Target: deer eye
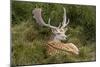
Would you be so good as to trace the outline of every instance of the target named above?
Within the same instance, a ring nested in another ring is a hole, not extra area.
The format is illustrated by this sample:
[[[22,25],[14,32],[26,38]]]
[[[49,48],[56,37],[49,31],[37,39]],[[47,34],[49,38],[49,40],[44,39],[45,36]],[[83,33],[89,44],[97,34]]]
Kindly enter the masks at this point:
[[[60,35],[60,33],[56,33],[59,35]]]

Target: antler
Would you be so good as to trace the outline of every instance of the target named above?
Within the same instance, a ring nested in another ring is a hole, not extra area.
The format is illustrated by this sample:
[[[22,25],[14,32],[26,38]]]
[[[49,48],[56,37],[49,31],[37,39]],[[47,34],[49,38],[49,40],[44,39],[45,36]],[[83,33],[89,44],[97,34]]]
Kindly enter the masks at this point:
[[[66,10],[67,9],[63,8],[64,12],[62,25],[60,28],[62,28],[62,29],[66,27],[69,23],[69,18],[66,24]]]
[[[64,7],[63,10],[64,10],[63,21],[62,24],[59,24],[59,26],[57,27],[50,25],[50,18],[49,17],[48,24],[45,23],[42,17],[41,12],[42,12],[41,8],[36,8],[33,10],[33,15],[34,15],[33,17],[36,19],[36,21],[40,25],[42,26],[50,27],[50,28],[57,29],[58,28],[64,29],[69,24],[69,18],[66,24],[66,9]],[[62,26],[61,26],[62,25]]]
[[[35,8],[33,11],[33,15],[35,16],[33,16],[36,20],[36,21],[39,25],[49,27],[54,29],[58,27],[52,26],[50,24],[50,19],[49,17],[48,24],[46,24],[42,18],[41,11],[42,11],[41,8]]]

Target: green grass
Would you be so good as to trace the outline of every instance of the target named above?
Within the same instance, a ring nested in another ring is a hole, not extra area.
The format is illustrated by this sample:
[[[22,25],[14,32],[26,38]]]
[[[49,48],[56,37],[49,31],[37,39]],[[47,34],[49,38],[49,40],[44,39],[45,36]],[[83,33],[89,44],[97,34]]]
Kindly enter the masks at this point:
[[[27,2],[29,3],[23,2],[19,2],[14,1],[13,3],[12,1],[12,15],[11,32],[12,44],[11,57],[12,65],[24,65],[39,64],[43,64],[60,63],[78,62],[89,61],[95,61],[96,59],[96,55],[95,30],[95,11],[94,6],[89,6],[67,5],[56,4],[50,5],[52,4],[37,3],[33,3]],[[70,19],[71,20],[68,28],[70,29],[66,32],[66,35],[68,35],[68,39],[64,42],[69,42],[73,43],[78,47],[80,51],[79,55],[64,55],[48,56],[46,53],[46,49],[45,45],[46,45],[49,38],[51,34],[52,34],[50,29],[45,27],[39,27],[38,24],[36,24],[35,20],[32,18],[31,13],[32,9],[36,8],[34,7],[40,7],[45,10],[44,11],[43,16],[45,19],[46,22],[48,18],[50,15],[52,23],[50,24],[54,25],[58,25],[58,22],[61,22],[62,20],[61,16],[62,10],[59,10],[63,7],[65,7],[68,13],[68,16]],[[82,16],[79,15],[80,12]],[[58,12],[54,11],[57,10]]]
[[[69,38],[68,42],[72,42],[73,43],[79,48],[80,52],[81,53],[77,56],[69,56],[71,55],[67,56],[60,55],[54,56],[48,56],[46,55],[45,44],[47,43],[47,39],[46,41],[47,38],[41,38],[43,37],[40,37],[44,35],[39,35],[39,30],[35,30],[37,29],[34,30],[34,25],[32,26],[31,24],[29,25],[29,22],[23,22],[19,25],[15,25],[17,26],[12,27],[11,32],[12,30],[12,61],[14,65],[23,65],[38,64],[56,63],[74,62],[85,61],[95,61],[95,45],[94,41],[93,43],[86,43],[85,46],[77,36],[75,36],[75,33],[77,31],[74,32],[75,29],[70,31],[73,31],[74,35],[73,35]],[[28,25],[30,26],[28,28],[27,24]]]

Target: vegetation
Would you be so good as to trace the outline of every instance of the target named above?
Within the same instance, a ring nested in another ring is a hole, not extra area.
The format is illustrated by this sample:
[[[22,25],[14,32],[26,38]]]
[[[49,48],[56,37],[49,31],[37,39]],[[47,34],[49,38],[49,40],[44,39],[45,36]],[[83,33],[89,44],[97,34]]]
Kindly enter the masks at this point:
[[[43,64],[60,63],[72,62],[95,61],[96,59],[95,57],[96,53],[96,33],[96,14],[96,8],[95,6],[91,6],[87,5],[88,6],[82,5],[74,5],[68,4],[70,5],[60,4],[43,3],[31,2],[12,1],[12,11],[11,18],[12,16],[11,26],[12,42],[11,57],[12,65],[24,65],[39,64]],[[65,56],[67,55],[48,56],[46,55],[45,44],[47,43],[48,39],[51,34],[51,32],[49,28],[43,27],[39,27],[36,23],[35,19],[33,19],[32,14],[32,10],[37,7],[42,8],[43,12],[43,17],[46,22],[47,22],[49,17],[51,18],[51,24],[56,26],[59,25],[59,22],[62,22],[63,11],[62,8],[65,7],[67,12],[67,16],[70,18],[69,29],[66,33],[66,35],[70,36],[68,38],[65,42],[71,42],[75,44],[79,49],[80,50],[80,54],[76,56],[77,55],[71,55]]]

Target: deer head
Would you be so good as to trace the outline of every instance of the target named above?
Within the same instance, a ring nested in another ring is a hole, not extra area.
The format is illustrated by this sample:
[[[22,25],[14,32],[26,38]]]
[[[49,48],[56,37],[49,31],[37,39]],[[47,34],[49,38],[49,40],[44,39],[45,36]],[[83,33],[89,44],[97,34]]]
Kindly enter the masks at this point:
[[[54,35],[54,40],[66,40],[67,36],[66,37],[65,33],[67,30],[67,26],[69,22],[69,20],[68,18],[66,23],[66,10],[67,9],[63,8],[64,11],[62,24],[61,22],[58,27],[50,25],[50,19],[49,17],[48,23],[45,23],[43,19],[41,14],[42,10],[41,8],[35,8],[32,12],[33,16],[38,24],[41,26],[45,26],[51,28],[52,32]]]

